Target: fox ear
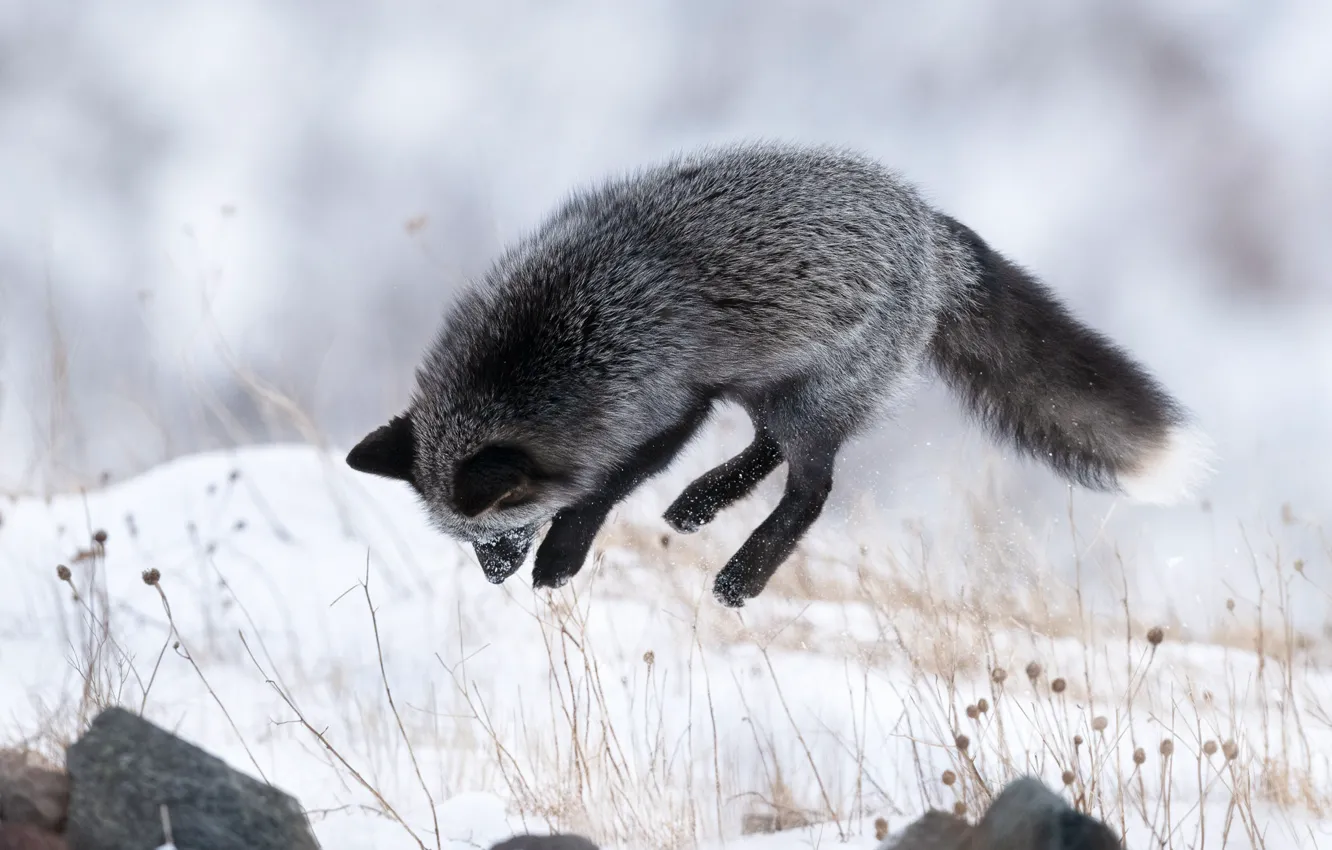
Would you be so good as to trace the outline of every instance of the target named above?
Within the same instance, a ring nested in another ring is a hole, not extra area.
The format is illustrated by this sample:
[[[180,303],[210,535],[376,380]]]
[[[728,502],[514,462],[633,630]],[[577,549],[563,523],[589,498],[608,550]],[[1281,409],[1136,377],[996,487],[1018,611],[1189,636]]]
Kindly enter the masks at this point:
[[[395,416],[387,425],[379,427],[364,438],[351,450],[346,459],[349,466],[357,471],[412,483],[413,478],[412,469],[415,456],[415,438],[413,425],[407,415]]]
[[[468,518],[475,517],[491,508],[521,503],[534,495],[540,480],[538,469],[532,457],[522,448],[509,445],[487,445],[461,463],[454,478],[454,498],[457,509]]]

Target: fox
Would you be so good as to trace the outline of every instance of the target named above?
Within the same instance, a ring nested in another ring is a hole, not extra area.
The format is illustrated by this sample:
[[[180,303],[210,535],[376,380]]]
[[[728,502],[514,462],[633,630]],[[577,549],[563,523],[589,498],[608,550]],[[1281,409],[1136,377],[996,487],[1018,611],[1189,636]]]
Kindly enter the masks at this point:
[[[940,379],[991,435],[1076,485],[1149,503],[1172,504],[1191,496],[1212,472],[1212,443],[1187,410],[1128,352],[1074,316],[1042,281],[988,244],[975,231],[929,204],[917,187],[863,152],[836,147],[758,141],[684,152],[573,191],[536,228],[515,240],[455,299],[417,368],[407,407],[364,437],[345,457],[352,470],[404,482],[413,490],[434,528],[472,547],[487,580],[499,585],[521,568],[544,527],[531,572],[533,588],[560,588],[582,569],[597,533],[615,506],[673,462],[720,403],[738,405],[754,425],[754,437],[738,454],[692,481],[664,512],[664,521],[681,535],[696,532],[785,464],[785,482],[778,504],[716,574],[712,593],[723,606],[738,608],[759,595],[822,513],[832,487],[838,450],[931,377]]]

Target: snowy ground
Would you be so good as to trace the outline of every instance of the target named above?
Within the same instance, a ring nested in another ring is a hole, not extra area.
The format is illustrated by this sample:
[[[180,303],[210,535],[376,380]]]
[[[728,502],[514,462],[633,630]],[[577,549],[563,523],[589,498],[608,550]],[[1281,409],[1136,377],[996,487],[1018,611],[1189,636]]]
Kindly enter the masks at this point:
[[[551,595],[533,593],[525,571],[499,589],[485,582],[470,553],[430,530],[405,487],[352,474],[336,452],[284,445],[189,457],[87,495],[0,504],[0,737],[56,749],[96,705],[118,700],[300,797],[325,847],[482,847],[516,831],[573,830],[622,848],[726,845],[769,850],[824,846],[873,847],[875,818],[901,828],[928,806],[982,808],[989,793],[1017,772],[1034,771],[1128,835],[1129,847],[1315,847],[1332,840],[1324,815],[1332,801],[1332,691],[1323,636],[1299,634],[1281,614],[1293,596],[1322,593],[1299,566],[1257,555],[1264,599],[1238,599],[1225,626],[1192,631],[1168,620],[1159,647],[1147,641],[1154,588],[1129,585],[1096,602],[1055,576],[1039,551],[1002,542],[978,496],[956,518],[897,529],[874,520],[823,524],[763,596],[738,614],[718,608],[708,592],[711,576],[772,502],[771,486],[694,538],[671,534],[658,515],[687,479],[744,441],[735,433],[695,449],[674,469],[623,506],[598,542],[598,557],[570,587]],[[744,819],[774,812],[812,826],[740,839]]]

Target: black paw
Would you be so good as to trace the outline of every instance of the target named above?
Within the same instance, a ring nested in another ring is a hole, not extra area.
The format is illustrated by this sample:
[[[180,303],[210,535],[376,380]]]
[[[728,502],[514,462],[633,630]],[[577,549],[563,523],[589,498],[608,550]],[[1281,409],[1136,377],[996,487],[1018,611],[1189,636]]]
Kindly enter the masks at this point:
[[[547,539],[538,550],[535,560],[532,576],[533,587],[555,589],[563,586],[580,571],[586,559],[589,547],[578,545],[562,546],[557,539],[548,535]]]
[[[731,571],[724,569],[714,581],[713,594],[717,601],[727,608],[742,608],[747,600],[756,597],[763,587],[755,589],[750,584],[743,576]]]
[[[663,516],[664,520],[676,531],[683,534],[689,534],[695,532],[715,518],[716,512],[703,503],[690,497],[687,491],[672,503]]]
[[[575,573],[564,571],[541,571],[533,569],[532,584],[534,588],[543,589],[558,589],[568,583]]]

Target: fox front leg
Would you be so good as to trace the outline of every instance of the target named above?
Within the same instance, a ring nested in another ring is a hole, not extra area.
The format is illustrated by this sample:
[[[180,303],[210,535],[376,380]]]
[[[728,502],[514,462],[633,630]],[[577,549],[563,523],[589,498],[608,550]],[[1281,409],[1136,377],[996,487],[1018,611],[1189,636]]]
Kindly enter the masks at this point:
[[[532,584],[537,588],[560,588],[581,570],[597,534],[607,517],[613,504],[604,500],[580,504],[563,510],[556,514],[546,535],[538,549],[533,570]]]
[[[702,424],[710,408],[710,402],[703,400],[688,410],[677,423],[653,436],[631,452],[604,484],[598,494],[557,513],[537,553],[533,573],[533,587],[558,588],[581,570],[596,536],[613,507],[644,481],[657,474],[668,465]]]

